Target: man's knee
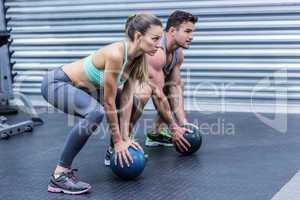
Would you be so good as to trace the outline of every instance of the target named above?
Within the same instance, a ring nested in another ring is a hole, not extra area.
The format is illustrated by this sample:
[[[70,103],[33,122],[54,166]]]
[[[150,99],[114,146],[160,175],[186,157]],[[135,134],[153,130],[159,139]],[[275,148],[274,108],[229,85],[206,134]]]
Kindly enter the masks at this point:
[[[151,97],[152,93],[152,88],[147,84],[142,84],[144,85],[140,85],[136,90],[135,97],[136,98],[136,102],[139,108],[143,108]]]
[[[133,112],[140,111],[141,109],[141,100],[136,96],[134,96],[133,99],[133,109],[132,107]]]

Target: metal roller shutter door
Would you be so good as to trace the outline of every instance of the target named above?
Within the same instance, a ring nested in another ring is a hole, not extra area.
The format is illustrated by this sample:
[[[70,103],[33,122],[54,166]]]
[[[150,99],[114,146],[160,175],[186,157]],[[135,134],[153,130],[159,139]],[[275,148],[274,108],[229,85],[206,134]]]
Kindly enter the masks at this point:
[[[159,0],[155,1],[121,0],[112,2],[107,0],[54,0],[50,1],[36,0],[6,0],[8,24],[8,28],[13,29],[11,33],[13,40],[10,50],[15,52],[12,55],[12,62],[16,62],[13,68],[18,74],[13,88],[31,96],[33,100],[40,99],[40,84],[42,75],[50,69],[83,57],[104,45],[122,39],[124,23],[128,15],[138,12],[148,12],[158,15],[165,23],[167,15],[176,9],[181,9],[189,11],[199,16],[199,21],[191,48],[185,51],[185,61],[182,72],[182,79],[186,82],[185,89],[185,98],[192,108],[202,102],[221,103],[243,102],[248,103],[252,101],[271,103],[278,99],[288,99],[290,103],[298,103],[300,99],[300,0],[256,0],[248,1],[243,0],[183,1]]]

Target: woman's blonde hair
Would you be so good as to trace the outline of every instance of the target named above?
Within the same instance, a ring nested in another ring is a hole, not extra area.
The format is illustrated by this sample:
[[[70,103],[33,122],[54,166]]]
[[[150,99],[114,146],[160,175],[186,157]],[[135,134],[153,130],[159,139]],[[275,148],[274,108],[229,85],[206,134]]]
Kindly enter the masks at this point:
[[[126,22],[125,28],[125,32],[128,38],[132,41],[134,41],[134,36],[135,32],[140,32],[143,36],[147,31],[151,25],[157,25],[162,27],[162,24],[159,18],[151,14],[134,14],[136,15],[129,16]],[[131,66],[131,68],[130,77],[131,77],[138,80],[141,82],[147,81],[148,77],[148,67],[147,63],[146,56],[147,55],[143,54],[142,55],[135,59]]]

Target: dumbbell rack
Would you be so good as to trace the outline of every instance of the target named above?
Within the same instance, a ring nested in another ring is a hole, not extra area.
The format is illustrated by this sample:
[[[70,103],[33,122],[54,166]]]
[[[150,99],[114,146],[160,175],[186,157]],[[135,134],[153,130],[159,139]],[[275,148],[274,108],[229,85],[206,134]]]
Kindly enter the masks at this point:
[[[10,32],[6,29],[7,20],[10,20],[5,18],[5,15],[7,8],[4,7],[4,0],[0,0],[0,140],[2,139],[6,139],[12,136],[27,132],[32,131],[35,126],[43,124],[43,121],[38,115],[31,103],[29,99],[23,94],[19,92],[13,92],[12,85],[13,79],[16,74],[12,75],[12,69],[13,63],[10,62],[10,58],[13,52],[9,52],[9,45],[12,40],[10,40]],[[10,100],[16,99],[16,98],[20,99],[24,105],[25,112],[31,116],[31,120],[27,120],[20,122],[11,124],[7,123],[7,118],[1,115],[14,114],[18,113],[18,110],[11,106],[9,103]]]

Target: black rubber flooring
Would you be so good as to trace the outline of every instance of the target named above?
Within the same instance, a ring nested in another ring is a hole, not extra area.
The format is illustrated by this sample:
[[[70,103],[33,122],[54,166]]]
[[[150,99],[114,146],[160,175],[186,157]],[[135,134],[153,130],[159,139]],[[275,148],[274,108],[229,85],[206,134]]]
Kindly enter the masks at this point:
[[[61,113],[45,114],[41,115],[45,122],[44,126],[36,127],[33,133],[20,136],[13,137],[8,140],[0,140],[0,200],[14,200],[18,199],[31,200],[51,200],[92,199],[98,200],[109,199],[123,200],[134,199],[165,199],[234,200],[268,200],[300,169],[300,138],[299,129],[300,115],[287,115],[287,130],[284,134],[266,125],[256,116],[252,113],[223,113],[203,114],[196,112],[188,113],[190,121],[201,124],[204,140],[201,149],[194,156],[182,157],[172,148],[163,147],[153,148],[143,148],[149,155],[149,160],[142,176],[136,180],[128,182],[122,181],[115,177],[109,168],[106,168],[103,164],[108,138],[103,130],[91,137],[74,162],[73,168],[79,168],[79,174],[82,180],[92,184],[93,188],[92,192],[86,195],[76,196],[47,193],[47,186],[49,177],[59,157],[60,152],[71,126],[67,126],[68,122],[67,115]],[[150,127],[153,114],[148,113],[138,122],[137,137],[142,145],[144,140],[145,128]],[[10,117],[11,120],[23,118],[19,116]],[[273,115],[264,115],[272,119]],[[284,116],[283,121],[275,123],[284,123]]]

